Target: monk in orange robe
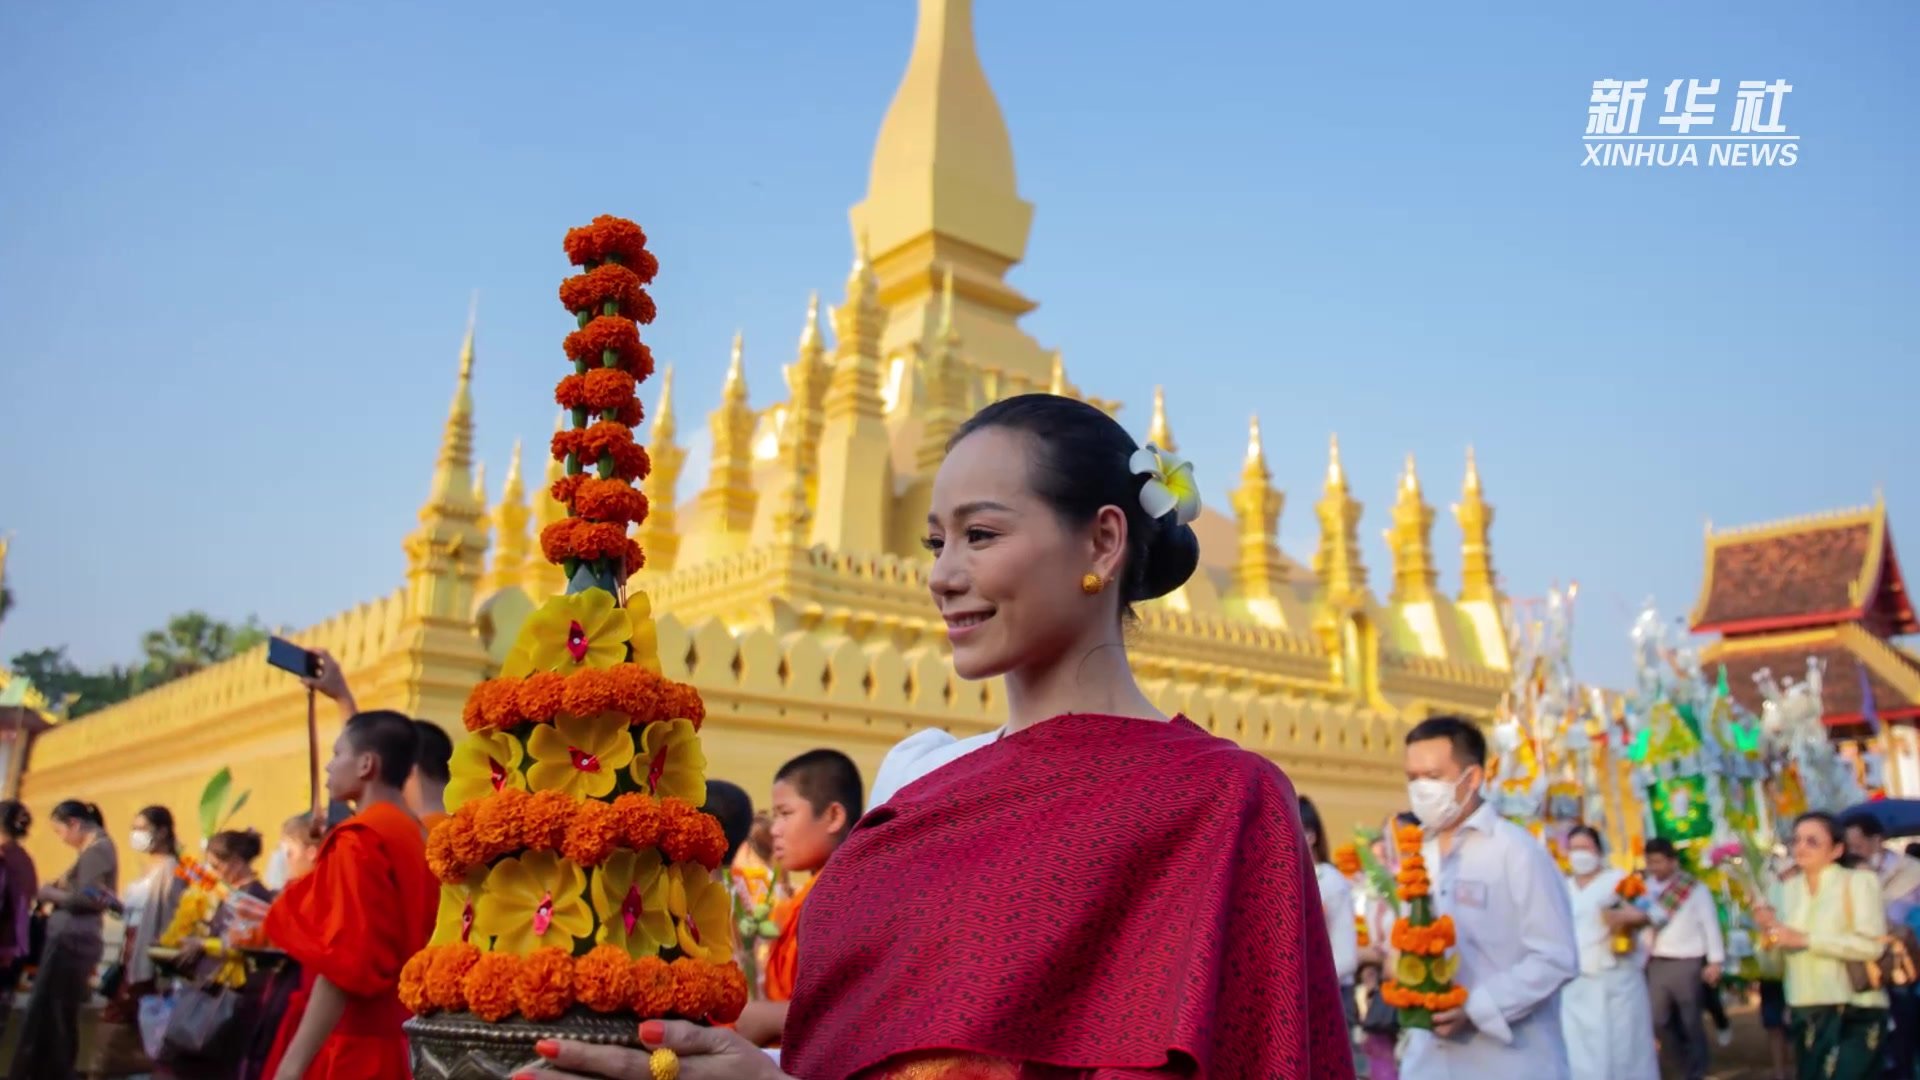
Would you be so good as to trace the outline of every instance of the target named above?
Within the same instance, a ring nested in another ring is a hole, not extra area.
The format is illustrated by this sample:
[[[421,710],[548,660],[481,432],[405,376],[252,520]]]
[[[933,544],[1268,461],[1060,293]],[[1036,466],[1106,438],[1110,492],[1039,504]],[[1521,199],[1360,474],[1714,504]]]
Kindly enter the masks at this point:
[[[447,732],[432,720],[414,719],[418,742],[416,760],[405,789],[406,802],[429,833],[450,816],[445,810],[444,793],[450,781],[450,761],[454,745]]]
[[[273,1080],[403,1080],[411,1075],[407,1040],[401,1026],[410,1016],[397,997],[397,980],[403,964],[430,940],[440,887],[426,867],[424,829],[407,807],[402,791],[414,766],[419,741],[412,720],[393,711],[359,713],[347,723],[325,771],[329,795],[353,804],[358,812],[326,834],[312,873],[289,884],[267,915],[268,939],[302,965],[306,1001],[291,1032],[284,1030],[264,1073]]]
[[[764,1046],[777,1042],[798,980],[800,913],[807,897],[833,852],[842,844],[862,813],[864,787],[857,767],[844,753],[816,749],[789,762],[778,771],[772,790],[772,828],[774,861],[790,872],[805,872],[813,875],[792,898],[777,905],[771,917],[780,930],[769,951],[765,976],[765,1001],[751,1003],[736,1026],[741,1034]]]

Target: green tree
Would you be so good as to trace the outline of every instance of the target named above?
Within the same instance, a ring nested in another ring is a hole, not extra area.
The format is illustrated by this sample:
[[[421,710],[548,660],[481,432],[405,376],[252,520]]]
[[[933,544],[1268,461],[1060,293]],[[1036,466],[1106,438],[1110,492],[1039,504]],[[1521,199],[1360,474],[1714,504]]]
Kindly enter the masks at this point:
[[[137,670],[121,665],[111,665],[94,672],[83,671],[73,664],[62,645],[18,654],[10,662],[12,672],[27,679],[57,707],[64,702],[69,705],[69,717],[80,717],[125,700],[144,688]]]
[[[264,642],[268,632],[251,616],[244,624],[234,626],[197,610],[172,616],[164,628],[148,632],[141,641],[145,657],[144,674],[151,687],[188,675],[237,655]]]
[[[0,621],[4,621],[14,602],[14,597],[9,587],[0,583]]]

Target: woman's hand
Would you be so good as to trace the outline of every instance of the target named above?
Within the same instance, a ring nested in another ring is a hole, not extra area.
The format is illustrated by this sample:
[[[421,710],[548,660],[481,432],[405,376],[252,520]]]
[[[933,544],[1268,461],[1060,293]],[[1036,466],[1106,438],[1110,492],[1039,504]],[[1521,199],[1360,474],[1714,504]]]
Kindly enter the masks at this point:
[[[641,1040],[647,1047],[672,1049],[679,1057],[679,1080],[790,1080],[766,1053],[732,1031],[676,1021],[642,1023]],[[542,1042],[537,1049],[549,1062],[538,1071],[519,1074],[532,1080],[568,1076],[577,1080],[651,1080],[650,1051],[564,1041]]]
[[[1792,950],[1801,950],[1808,948],[1809,940],[1806,934],[1789,926],[1777,923],[1768,932],[1768,936],[1774,946]]]

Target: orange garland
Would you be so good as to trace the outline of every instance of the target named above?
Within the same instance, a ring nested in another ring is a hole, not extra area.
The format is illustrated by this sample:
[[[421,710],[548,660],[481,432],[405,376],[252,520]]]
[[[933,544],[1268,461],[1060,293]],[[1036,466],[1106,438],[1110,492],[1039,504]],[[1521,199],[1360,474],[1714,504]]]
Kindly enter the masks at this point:
[[[1362,864],[1356,846],[1350,843],[1336,846],[1331,853],[1332,864],[1343,876],[1352,877],[1362,872]]]
[[[1396,921],[1390,931],[1390,940],[1393,948],[1401,952],[1437,958],[1456,943],[1456,930],[1450,915],[1441,915],[1432,924],[1425,926],[1414,926],[1402,920]]]
[[[604,366],[604,354],[610,351],[615,354],[616,366],[632,374],[638,379],[645,379],[654,372],[654,362],[650,349],[639,338],[636,325],[632,320],[617,316],[600,315],[592,319],[584,327],[568,334],[563,341],[563,349],[568,357],[590,369]]]
[[[407,962],[399,978],[400,1002],[415,1014],[466,1011],[492,1023],[517,1013],[529,1020],[544,1021],[559,1017],[576,1003],[605,1014],[629,1009],[644,1017],[678,1016],[690,1020],[727,1024],[737,1020],[748,998],[745,976],[737,964],[711,965],[685,957],[668,962],[655,957],[632,958],[617,946],[602,945],[576,958],[557,948],[540,948],[524,957],[502,952],[483,952],[469,943],[427,947]]]
[[[610,711],[625,715],[633,727],[685,718],[698,729],[704,720],[704,705],[696,689],[669,679],[639,664],[623,663],[607,669],[582,668],[571,673],[537,672],[523,677],[501,676],[478,683],[463,707],[463,722],[467,730],[476,732],[511,728],[526,723],[549,723],[558,715],[589,716]]]
[[[657,314],[654,302],[645,290],[639,276],[627,267],[616,263],[604,263],[585,273],[566,279],[559,288],[560,301],[569,311],[605,314],[606,303],[615,303],[618,316],[649,324]]]
[[[563,247],[571,262],[576,265],[597,264],[611,259],[633,270],[643,283],[650,282],[658,270],[657,260],[646,248],[646,235],[639,225],[629,220],[609,215],[599,215],[589,225],[570,229],[564,238]]]
[[[574,374],[563,377],[556,387],[555,396],[557,403],[567,408],[582,408],[597,412],[621,409],[631,404],[637,407],[637,381],[631,373],[617,368],[596,367],[583,374]],[[630,428],[639,422],[637,415],[632,423],[622,422]]]
[[[1389,980],[1381,986],[1381,998],[1396,1009],[1425,1009],[1431,1012],[1441,1012],[1463,1006],[1468,996],[1465,988],[1456,986],[1442,992],[1432,993],[1408,990]]]
[[[1629,902],[1639,899],[1647,894],[1647,888],[1639,874],[1628,874],[1616,886],[1615,892],[1618,897]]]
[[[655,799],[641,792],[628,792],[609,802],[574,797],[559,791],[524,792],[509,787],[465,804],[432,830],[425,849],[429,868],[443,883],[463,882],[471,872],[505,856],[524,851],[555,851],[582,868],[600,866],[618,849],[639,850],[659,848],[669,863],[695,862],[710,871],[717,868],[725,857],[727,842],[718,820],[679,798]]]

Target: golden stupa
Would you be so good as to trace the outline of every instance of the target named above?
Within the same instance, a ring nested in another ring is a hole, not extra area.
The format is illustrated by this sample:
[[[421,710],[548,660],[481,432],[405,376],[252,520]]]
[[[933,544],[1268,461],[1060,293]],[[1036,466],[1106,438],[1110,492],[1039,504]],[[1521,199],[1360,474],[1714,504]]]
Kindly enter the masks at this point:
[[[655,466],[646,487],[655,509],[639,532],[650,563],[634,582],[654,599],[663,674],[696,684],[707,704],[710,772],[764,798],[776,766],[807,748],[840,747],[871,773],[893,742],[930,724],[971,735],[1000,723],[1001,685],[957,680],[928,593],[921,537],[931,478],[950,433],[976,408],[1005,395],[1045,389],[1118,410],[1070,382],[1060,353],[1035,341],[1018,323],[1036,305],[1004,280],[1024,255],[1033,208],[1018,195],[1009,134],[974,47],[970,0],[922,0],[909,65],[879,130],[866,197],[851,209],[856,260],[829,329],[817,297],[809,304],[781,402],[752,404],[737,337],[719,408],[710,415],[711,470],[693,498],[677,502],[684,454],[667,370],[644,437]],[[1487,535],[1492,519],[1470,451],[1457,517],[1464,534],[1460,594],[1441,593],[1429,537],[1434,514],[1409,458],[1391,512],[1392,587],[1384,600],[1372,592],[1359,550],[1361,507],[1332,445],[1311,569],[1284,556],[1276,542],[1284,495],[1273,487],[1256,418],[1228,515],[1208,509],[1199,521],[1203,569],[1179,592],[1144,607],[1132,650],[1143,684],[1161,705],[1278,760],[1334,823],[1377,822],[1404,801],[1398,736],[1436,710],[1490,718],[1508,681],[1509,652]],[[474,337],[470,326],[428,499],[404,545],[408,570],[401,586],[294,636],[339,657],[363,707],[393,707],[456,729],[467,691],[495,670],[532,600],[562,587],[531,538],[561,508],[525,478],[517,445],[499,502],[489,508],[472,458]],[[253,796],[243,822],[269,831],[307,799],[304,690],[256,653],[216,666],[37,737],[20,787],[38,813],[65,796],[95,800],[116,827],[147,802],[192,807],[208,777],[224,764]],[[1159,392],[1141,438],[1177,447]],[[45,831],[34,836],[36,856],[54,857]],[[323,704],[323,746],[339,726]]]

